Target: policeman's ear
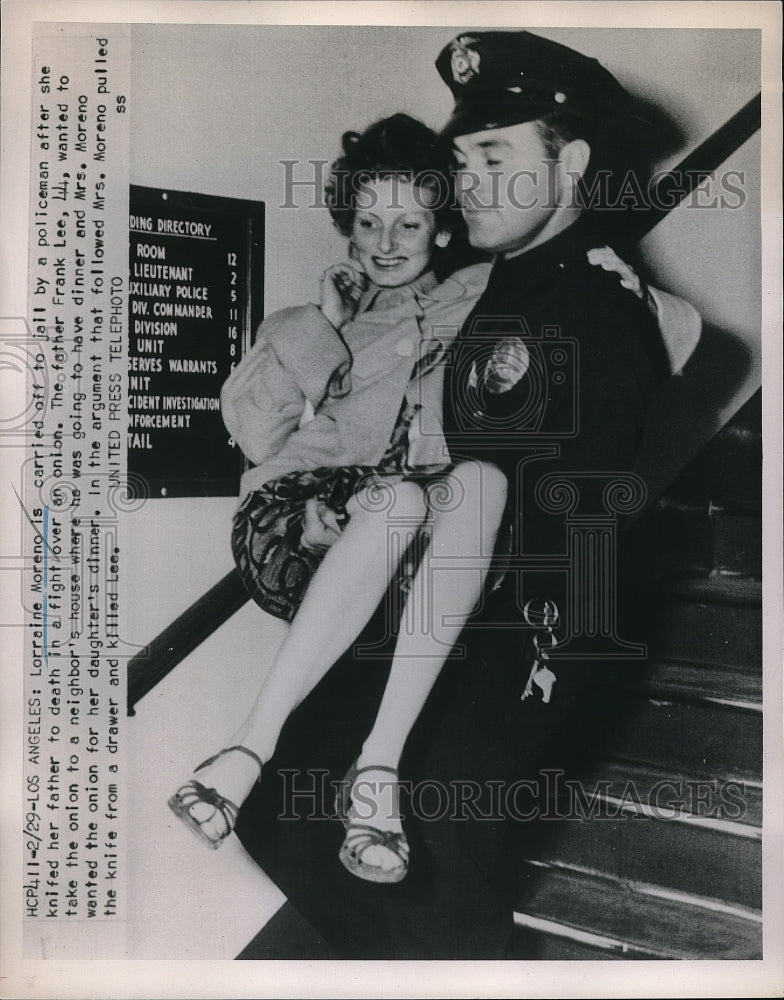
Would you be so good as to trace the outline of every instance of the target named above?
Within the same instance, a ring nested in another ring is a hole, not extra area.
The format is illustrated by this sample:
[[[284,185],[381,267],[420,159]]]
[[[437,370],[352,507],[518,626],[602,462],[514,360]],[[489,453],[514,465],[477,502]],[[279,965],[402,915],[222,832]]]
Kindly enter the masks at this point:
[[[559,204],[570,204],[576,187],[588,168],[591,152],[589,144],[583,139],[578,138],[571,141],[562,147],[560,151],[556,171],[558,189],[557,197]]]
[[[448,230],[442,228],[437,234],[435,238],[435,245],[441,249],[446,248],[450,241],[453,234]]]

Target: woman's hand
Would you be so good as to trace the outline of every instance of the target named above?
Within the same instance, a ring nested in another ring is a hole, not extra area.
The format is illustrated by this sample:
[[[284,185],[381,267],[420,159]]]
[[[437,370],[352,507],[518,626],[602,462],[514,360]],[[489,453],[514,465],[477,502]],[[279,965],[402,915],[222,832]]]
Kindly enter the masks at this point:
[[[339,331],[345,323],[354,316],[360,298],[367,285],[367,279],[363,272],[351,264],[343,263],[327,268],[320,281],[320,308],[326,319]]]
[[[337,514],[322,501],[315,498],[311,498],[306,501],[305,508],[303,530],[301,540],[304,547],[312,551],[326,551],[340,536],[342,531]]]
[[[650,305],[650,299],[647,287],[631,266],[622,260],[609,246],[589,250],[587,254],[588,260],[592,265],[601,266],[604,270],[616,272],[620,277],[620,282],[622,286],[630,290],[640,299]]]

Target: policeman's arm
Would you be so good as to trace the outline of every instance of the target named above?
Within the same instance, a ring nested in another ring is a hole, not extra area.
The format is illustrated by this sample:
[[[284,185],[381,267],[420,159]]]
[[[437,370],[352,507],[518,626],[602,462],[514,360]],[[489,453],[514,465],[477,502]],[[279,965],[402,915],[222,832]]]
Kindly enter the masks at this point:
[[[671,374],[680,374],[696,348],[701,336],[702,320],[698,311],[687,301],[675,295],[645,284],[630,265],[623,261],[609,246],[589,250],[587,255],[590,263],[619,274],[620,284],[646,303],[657,320],[669,361]]]

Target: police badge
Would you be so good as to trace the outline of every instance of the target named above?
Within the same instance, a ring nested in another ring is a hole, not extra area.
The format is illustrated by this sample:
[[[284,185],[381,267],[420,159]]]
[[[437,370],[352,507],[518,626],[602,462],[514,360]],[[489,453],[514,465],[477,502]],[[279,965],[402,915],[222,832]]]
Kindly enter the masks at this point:
[[[464,35],[456,38],[452,44],[451,63],[453,78],[457,83],[464,84],[473,78],[479,71],[480,56],[476,50],[468,47],[478,41],[473,37]]]
[[[501,337],[495,347],[492,356],[488,361],[485,370],[485,386],[491,394],[496,395],[508,391],[521,380],[526,373],[530,364],[530,354],[527,346],[520,337],[512,336]]]

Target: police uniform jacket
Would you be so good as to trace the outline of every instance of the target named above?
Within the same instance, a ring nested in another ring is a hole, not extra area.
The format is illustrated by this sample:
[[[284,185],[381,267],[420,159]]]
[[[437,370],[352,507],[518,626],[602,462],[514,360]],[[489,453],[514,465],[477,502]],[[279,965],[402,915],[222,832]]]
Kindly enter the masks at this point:
[[[529,595],[556,596],[563,590],[563,574],[549,571],[546,555],[566,551],[565,521],[553,477],[570,480],[576,499],[573,513],[604,515],[608,475],[630,469],[641,438],[646,410],[656,384],[670,373],[668,357],[654,317],[645,304],[620,286],[616,276],[586,263],[586,250],[597,243],[585,216],[553,239],[517,256],[495,261],[486,289],[462,327],[445,384],[443,419],[447,442],[453,460],[469,458],[495,463],[505,472],[509,483],[508,518],[514,541],[501,534],[499,544],[510,544],[516,554],[542,554],[541,572],[528,575]]]

